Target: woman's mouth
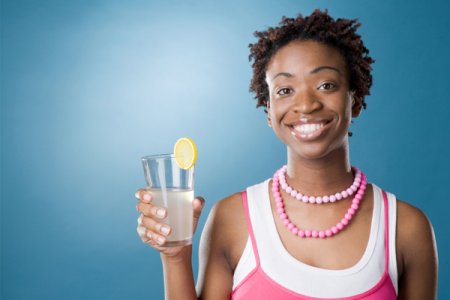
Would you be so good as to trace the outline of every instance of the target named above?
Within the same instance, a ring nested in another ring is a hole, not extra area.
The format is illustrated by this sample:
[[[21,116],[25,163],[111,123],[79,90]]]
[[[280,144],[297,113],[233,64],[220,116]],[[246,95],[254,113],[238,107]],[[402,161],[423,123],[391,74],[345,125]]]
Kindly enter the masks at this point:
[[[311,140],[316,138],[322,135],[329,126],[327,125],[332,121],[323,120],[317,121],[313,121],[309,120],[309,121],[302,120],[294,124],[288,125],[291,130],[291,134],[296,137],[302,140]]]

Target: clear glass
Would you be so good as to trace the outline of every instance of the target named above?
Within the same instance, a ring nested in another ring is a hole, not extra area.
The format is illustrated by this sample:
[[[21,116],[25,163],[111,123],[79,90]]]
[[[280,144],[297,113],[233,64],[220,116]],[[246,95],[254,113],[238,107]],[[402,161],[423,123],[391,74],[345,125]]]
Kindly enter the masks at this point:
[[[166,208],[167,215],[163,222],[171,226],[172,232],[167,238],[166,246],[170,247],[172,246],[187,245],[192,243],[193,225],[193,213],[192,202],[194,198],[194,167],[187,170],[181,169],[176,162],[173,154],[161,154],[163,155],[146,156],[142,158],[147,189],[152,193],[153,197],[152,201],[155,205]]]

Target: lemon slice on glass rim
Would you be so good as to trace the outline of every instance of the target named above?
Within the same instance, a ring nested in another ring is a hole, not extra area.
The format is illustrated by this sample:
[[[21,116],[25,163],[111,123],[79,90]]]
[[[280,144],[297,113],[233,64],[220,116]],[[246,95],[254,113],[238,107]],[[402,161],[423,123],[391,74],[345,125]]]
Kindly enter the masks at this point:
[[[186,170],[192,168],[196,162],[197,156],[197,149],[195,144],[193,140],[187,137],[184,137],[177,140],[174,146],[174,158],[179,167]]]

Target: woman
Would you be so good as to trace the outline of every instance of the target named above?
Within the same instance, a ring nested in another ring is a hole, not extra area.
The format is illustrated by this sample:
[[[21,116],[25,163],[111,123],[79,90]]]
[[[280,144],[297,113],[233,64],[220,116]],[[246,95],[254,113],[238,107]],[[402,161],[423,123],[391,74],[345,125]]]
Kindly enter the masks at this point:
[[[166,299],[431,299],[436,299],[437,257],[432,226],[420,210],[383,191],[375,185],[367,183],[365,174],[350,164],[348,139],[351,120],[357,117],[366,105],[364,98],[368,94],[372,83],[371,68],[372,59],[356,31],[360,24],[356,20],[334,19],[325,12],[317,10],[307,17],[283,18],[278,27],[255,33],[258,41],[250,46],[253,63],[253,76],[251,88],[256,94],[258,105],[266,108],[269,125],[287,147],[287,165],[277,170],[272,178],[249,188],[245,192],[232,195],[216,204],[208,218],[201,238],[199,275],[195,292],[191,261],[191,246],[170,248],[164,247],[165,238],[171,231],[164,223],[165,209],[151,205],[151,195],[143,190],[138,191],[140,217],[138,231],[143,241],[160,251],[164,270]],[[203,199],[198,198],[193,201],[195,223],[203,207]]]

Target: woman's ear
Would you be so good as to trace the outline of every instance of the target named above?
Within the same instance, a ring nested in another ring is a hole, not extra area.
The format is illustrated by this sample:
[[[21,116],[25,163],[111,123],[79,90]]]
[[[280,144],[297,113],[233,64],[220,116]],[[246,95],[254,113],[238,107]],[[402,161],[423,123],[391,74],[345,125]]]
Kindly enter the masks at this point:
[[[270,114],[270,101],[267,101],[266,112],[267,112],[267,116],[268,126],[271,127],[272,127],[271,119]]]
[[[350,92],[350,95],[352,103],[352,117],[355,118],[359,116],[361,112],[363,106],[362,105],[362,100],[358,98],[360,97],[355,97],[355,93],[353,92],[354,91]]]

